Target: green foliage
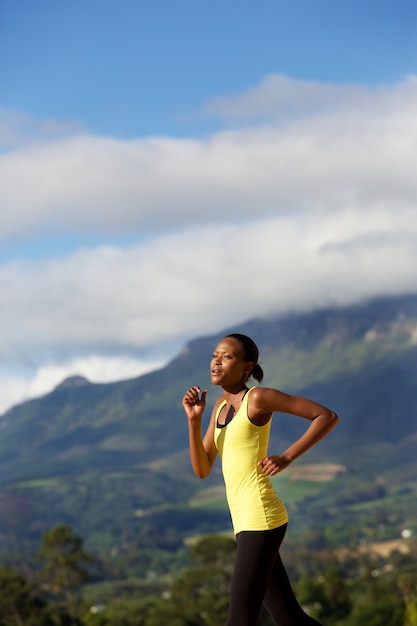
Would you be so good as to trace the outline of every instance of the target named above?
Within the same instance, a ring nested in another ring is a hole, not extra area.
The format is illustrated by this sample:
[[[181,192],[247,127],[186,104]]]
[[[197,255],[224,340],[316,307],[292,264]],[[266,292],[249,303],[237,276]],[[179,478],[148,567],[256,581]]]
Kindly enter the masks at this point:
[[[404,623],[403,626],[417,626],[417,600],[406,600],[405,607]]]
[[[10,569],[0,568],[0,626],[91,626],[160,626],[164,624],[180,626],[217,626],[225,622],[228,608],[229,590],[235,554],[235,540],[222,536],[207,536],[194,543],[189,553],[189,560],[178,574],[173,568],[170,579],[141,580],[108,580],[105,587],[97,582],[89,585],[89,591],[78,604],[77,616],[64,610],[54,594],[42,599],[35,585]],[[417,573],[415,556],[412,546],[408,554],[393,553],[388,560],[368,554],[341,553],[328,551],[306,552],[297,550],[290,544],[284,551],[284,562],[290,562],[290,575],[298,598],[309,614],[328,626],[416,626],[417,606]],[[72,534],[71,528],[52,528],[43,543],[43,549],[49,558],[73,569],[75,555],[85,557],[81,539]],[[271,620],[264,609],[259,619],[259,626],[271,626]]]
[[[51,591],[64,592],[69,612],[73,620],[77,619],[78,613],[76,600],[73,591],[82,583],[88,579],[88,574],[83,564],[93,561],[92,556],[86,553],[83,548],[83,540],[74,534],[71,528],[65,525],[58,525],[43,535],[39,557],[44,563],[41,575],[48,583]]]
[[[370,598],[364,598],[355,608],[347,619],[343,623],[347,626],[404,626],[404,609],[396,596],[382,594],[378,597]]]
[[[148,626],[150,613],[154,604],[153,600],[143,599],[131,601],[116,601],[109,606],[101,607],[92,607],[93,609],[84,614],[82,618],[82,622],[83,626]]]
[[[213,565],[217,567],[227,569],[233,562],[236,549],[236,540],[225,537],[212,535],[203,538],[193,546],[190,555],[190,562],[205,565]]]
[[[170,624],[170,626],[200,626],[201,622],[190,622],[188,617],[184,616],[181,607],[177,606],[173,603],[162,605],[158,605],[152,613],[147,621],[146,626],[159,626],[162,624]]]
[[[308,609],[308,613],[319,620],[327,624],[336,624],[343,621],[350,613],[352,609],[352,603],[348,586],[340,569],[333,565],[326,570],[318,577],[314,578],[304,575],[297,586],[297,593],[299,602]]]
[[[21,574],[8,568],[0,567],[0,626],[73,626],[78,624],[60,607],[54,607],[46,602],[42,597],[34,582],[26,580]]]
[[[398,585],[403,597],[405,606],[404,617],[404,626],[417,626],[417,573],[415,574],[403,574],[398,581]]]
[[[180,626],[217,626],[226,621],[228,606],[228,598],[235,553],[235,540],[215,535],[203,538],[193,546],[190,556],[191,562],[196,564],[183,573],[172,583],[169,593],[169,597],[162,603],[157,604],[151,613],[147,626],[159,626],[163,623],[176,624]]]
[[[45,611],[45,603],[36,595],[33,583],[28,583],[20,574],[6,568],[0,567],[0,626],[18,626],[21,624],[27,626],[49,626]]]
[[[92,556],[86,553],[83,548],[83,540],[74,534],[71,528],[65,525],[58,525],[43,535],[42,543],[40,551],[40,558],[44,563],[42,573],[52,586],[59,588],[73,588],[84,582],[88,579],[88,575],[81,563],[87,563],[92,561]]]
[[[191,569],[183,573],[172,585],[169,598],[155,607],[152,612],[147,626],[156,626],[162,623],[176,623],[185,625],[192,624],[203,626],[215,626],[225,622],[228,605],[228,592],[230,584],[230,572],[214,566],[200,566]]]

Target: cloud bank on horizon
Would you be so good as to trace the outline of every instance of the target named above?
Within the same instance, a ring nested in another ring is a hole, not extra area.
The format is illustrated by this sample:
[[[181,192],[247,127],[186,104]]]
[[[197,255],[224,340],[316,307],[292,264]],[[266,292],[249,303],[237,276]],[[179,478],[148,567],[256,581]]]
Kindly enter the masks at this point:
[[[189,338],[225,329],[253,317],[355,302],[372,296],[417,292],[417,76],[410,75],[393,85],[371,86],[302,80],[271,73],[247,91],[206,101],[200,115],[222,119],[223,129],[200,136],[181,138],[165,135],[124,139],[93,134],[77,124],[35,119],[22,113],[0,111],[0,242],[19,251],[21,243],[46,238],[55,240],[54,253],[43,253],[41,243],[34,255],[4,253],[0,260],[0,378],[3,389],[0,411],[26,398],[48,391],[66,376],[77,373],[101,382],[131,377],[158,366],[173,355]]]

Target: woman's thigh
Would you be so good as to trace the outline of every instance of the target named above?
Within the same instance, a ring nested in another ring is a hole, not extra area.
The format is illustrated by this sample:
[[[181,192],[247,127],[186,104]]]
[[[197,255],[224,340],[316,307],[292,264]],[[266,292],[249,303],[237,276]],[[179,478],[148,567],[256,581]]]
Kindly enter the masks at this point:
[[[276,529],[264,531],[245,531],[237,534],[237,547],[231,588],[228,620],[226,626],[256,626],[259,614],[268,585],[275,561],[278,555],[279,550],[286,531],[286,524]]]

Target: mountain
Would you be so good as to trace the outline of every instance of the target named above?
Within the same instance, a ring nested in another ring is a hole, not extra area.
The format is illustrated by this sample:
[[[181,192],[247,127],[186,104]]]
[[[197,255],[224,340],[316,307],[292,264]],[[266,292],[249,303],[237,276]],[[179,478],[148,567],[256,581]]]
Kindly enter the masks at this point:
[[[299,462],[335,462],[367,475],[381,477],[389,484],[415,484],[417,475],[415,445],[417,435],[417,295],[393,298],[381,298],[354,306],[322,309],[311,312],[255,319],[212,336],[198,338],[188,343],[177,357],[165,367],[135,379],[109,384],[94,384],[79,375],[65,380],[53,392],[9,409],[0,419],[0,549],[21,549],[22,537],[28,540],[61,521],[72,524],[100,542],[140,523],[149,511],[158,511],[161,526],[167,509],[172,522],[176,514],[182,531],[193,532],[206,528],[224,528],[228,521],[226,507],[213,503],[203,518],[190,504],[202,489],[216,490],[221,483],[219,466],[203,485],[192,474],[188,460],[186,419],[181,406],[182,394],[193,383],[209,389],[208,401],[212,404],[219,390],[210,389],[208,366],[212,350],[218,340],[228,332],[235,331],[251,335],[259,346],[266,385],[312,398],[334,409],[340,416],[339,427]],[[305,428],[305,422],[292,416],[275,415],[270,449],[280,450]]]

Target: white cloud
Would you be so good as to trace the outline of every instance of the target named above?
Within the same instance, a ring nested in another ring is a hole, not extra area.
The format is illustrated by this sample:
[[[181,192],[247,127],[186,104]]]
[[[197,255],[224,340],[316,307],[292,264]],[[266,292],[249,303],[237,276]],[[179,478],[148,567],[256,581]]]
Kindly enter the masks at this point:
[[[12,376],[0,372],[0,386],[2,390],[0,401],[0,415],[14,404],[22,402],[28,399],[38,397],[50,392],[59,384],[68,377],[76,375],[82,375],[91,382],[105,383],[128,379],[143,375],[147,372],[155,370],[165,363],[161,360],[151,360],[145,361],[127,356],[107,357],[92,355],[84,357],[80,357],[65,361],[43,365],[33,371],[31,376],[16,375]]]
[[[365,213],[353,207],[344,211],[310,216],[300,222],[289,216],[216,227],[197,228],[164,236],[130,248],[101,248],[76,252],[66,257],[34,263],[11,263],[2,267],[0,274],[1,314],[0,337],[0,364],[27,362],[32,366],[32,378],[3,380],[8,390],[1,400],[5,409],[11,402],[47,392],[68,375],[81,374],[96,382],[129,378],[156,367],[175,354],[188,338],[226,328],[255,316],[357,301],[363,297],[417,291],[417,218],[415,213],[385,211]]]
[[[417,291],[417,181],[414,168],[417,161],[416,79],[411,77],[393,88],[374,89],[355,86],[314,85],[273,76],[251,92],[215,105],[219,113],[249,118],[264,117],[264,124],[216,134],[204,140],[153,138],[125,141],[82,135],[26,144],[0,156],[0,237],[34,237],[47,227],[59,234],[101,234],[154,233],[131,246],[102,246],[36,262],[14,259],[0,266],[0,365],[3,369],[24,363],[31,375],[19,376],[9,372],[4,405],[47,390],[68,375],[78,373],[98,381],[128,377],[172,355],[190,337],[229,327],[253,316],[353,301],[369,296]]]
[[[57,120],[52,119],[46,120],[40,120],[32,117],[22,112],[5,109],[0,109],[0,150],[4,151],[34,144],[41,142],[41,143],[78,134],[82,131],[82,127],[78,122]]]
[[[0,384],[2,391],[0,399],[0,416],[10,407],[18,403],[26,398],[30,397],[29,390],[29,384],[27,380],[19,375],[9,374],[0,374]]]
[[[23,349],[34,359],[39,352],[45,353],[143,351],[181,337],[207,331],[262,313],[343,301],[348,287],[351,292],[347,299],[355,299],[364,293],[395,292],[417,288],[417,218],[415,212],[382,210],[367,213],[352,206],[339,213],[332,212],[307,216],[302,222],[290,216],[186,230],[167,235],[128,248],[106,247],[75,252],[67,257],[32,263],[11,263],[2,267],[0,272],[1,320],[0,334],[2,351],[7,357]]]
[[[263,78],[258,85],[242,93],[228,97],[218,97],[207,103],[204,109],[206,114],[226,118],[230,120],[242,119],[275,121],[282,123],[302,119],[327,116],[332,117],[341,113],[350,117],[354,115],[369,116],[391,115],[393,110],[398,113],[414,115],[417,98],[417,76],[411,75],[394,87],[388,86],[374,87],[358,84],[321,83],[313,80],[305,81],[278,74],[272,74]]]
[[[251,114],[278,111],[289,110],[292,117],[284,123],[270,120],[268,124],[215,134],[207,139],[150,138],[127,141],[84,135],[27,146],[0,156],[0,237],[23,236],[45,228],[59,233],[111,233],[165,231],[193,224],[215,223],[222,219],[231,220],[260,215],[284,214],[289,212],[314,213],[320,210],[337,210],[352,204],[361,205],[364,211],[399,202],[415,203],[417,192],[415,169],[417,146],[417,78],[411,77],[394,87],[376,89],[354,86],[338,86],[303,83],[282,77],[270,77],[266,84],[228,103],[228,108],[238,113],[242,107]]]

